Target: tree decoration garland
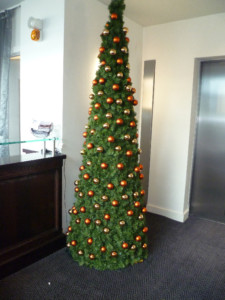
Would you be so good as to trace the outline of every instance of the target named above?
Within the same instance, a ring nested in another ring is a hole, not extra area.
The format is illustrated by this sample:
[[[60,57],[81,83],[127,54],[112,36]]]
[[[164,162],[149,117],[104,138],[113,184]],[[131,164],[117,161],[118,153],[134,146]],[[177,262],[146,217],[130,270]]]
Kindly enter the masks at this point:
[[[74,260],[81,264],[101,270],[123,268],[144,260],[148,255],[147,233],[149,229],[146,224],[145,215],[147,210],[144,204],[144,198],[145,192],[142,188],[141,183],[143,166],[139,162],[139,155],[141,151],[138,147],[137,121],[133,107],[139,103],[134,97],[136,90],[132,85],[132,80],[129,75],[130,69],[128,44],[130,40],[127,36],[128,28],[124,26],[123,17],[123,12],[125,8],[124,0],[112,0],[109,6],[109,20],[105,25],[101,34],[102,43],[99,49],[99,55],[100,65],[92,82],[92,88],[93,92],[89,95],[90,103],[88,123],[83,134],[85,140],[83,148],[80,153],[83,157],[79,179],[74,181],[74,188],[76,200],[75,204],[69,211],[71,220],[67,232],[67,245]]]

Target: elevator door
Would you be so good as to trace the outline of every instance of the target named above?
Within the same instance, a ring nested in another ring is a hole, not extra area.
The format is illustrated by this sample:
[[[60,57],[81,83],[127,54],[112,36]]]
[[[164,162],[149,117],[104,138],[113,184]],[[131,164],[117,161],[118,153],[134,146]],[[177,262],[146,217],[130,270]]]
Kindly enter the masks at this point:
[[[225,61],[209,61],[201,63],[199,99],[199,110],[197,122],[197,128],[195,152],[192,182],[191,205],[191,211],[194,215],[222,222],[225,222]]]

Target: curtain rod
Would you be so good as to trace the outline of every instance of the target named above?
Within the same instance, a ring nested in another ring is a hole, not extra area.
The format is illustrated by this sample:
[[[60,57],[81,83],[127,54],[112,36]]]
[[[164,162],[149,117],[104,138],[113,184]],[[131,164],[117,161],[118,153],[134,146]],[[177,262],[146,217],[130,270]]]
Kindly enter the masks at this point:
[[[21,3],[16,5],[15,5],[5,9],[1,10],[0,9],[0,13],[7,12],[5,11],[13,10],[13,9],[21,7]]]

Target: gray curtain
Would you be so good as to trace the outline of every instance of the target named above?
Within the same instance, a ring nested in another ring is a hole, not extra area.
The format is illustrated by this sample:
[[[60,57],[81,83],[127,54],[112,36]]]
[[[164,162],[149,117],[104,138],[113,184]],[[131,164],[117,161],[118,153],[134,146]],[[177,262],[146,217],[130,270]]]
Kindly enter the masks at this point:
[[[6,11],[0,14],[0,142],[8,140],[9,134],[9,114],[8,105],[9,83],[9,75],[10,61],[11,51],[12,29],[12,18],[14,11],[10,10],[11,11]],[[0,145],[0,157],[7,156],[9,155],[9,145],[3,146]]]

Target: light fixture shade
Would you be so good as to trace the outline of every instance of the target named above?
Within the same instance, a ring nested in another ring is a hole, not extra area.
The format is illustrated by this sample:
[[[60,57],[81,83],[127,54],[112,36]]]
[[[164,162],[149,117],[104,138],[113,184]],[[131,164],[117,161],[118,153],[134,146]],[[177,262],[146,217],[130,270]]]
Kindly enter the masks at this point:
[[[28,20],[28,27],[33,29],[37,29],[41,30],[42,28],[42,21],[41,19],[37,19],[33,17],[30,17]]]

